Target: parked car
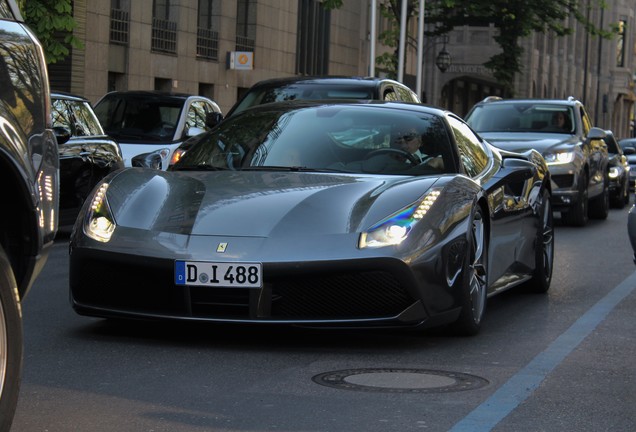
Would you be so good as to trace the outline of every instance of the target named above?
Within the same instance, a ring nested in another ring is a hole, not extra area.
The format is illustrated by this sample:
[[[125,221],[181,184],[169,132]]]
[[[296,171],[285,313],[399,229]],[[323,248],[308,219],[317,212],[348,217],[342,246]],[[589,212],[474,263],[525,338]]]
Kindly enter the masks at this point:
[[[182,151],[174,152],[185,139],[206,131],[209,127],[208,122],[212,113],[220,114],[221,110],[215,102],[205,97],[185,94],[154,91],[117,91],[108,93],[95,104],[95,112],[106,133],[117,140],[121,148],[125,166],[148,167],[165,170],[180,157]]]
[[[259,82],[252,86],[228,112],[227,118],[250,107],[266,103],[291,100],[342,99],[399,101],[416,103],[420,103],[420,99],[410,88],[399,82],[387,78],[367,77],[346,77],[334,76],[300,77],[291,77],[272,79]]]
[[[592,125],[582,103],[571,97],[563,100],[531,99],[502,99],[498,97],[488,97],[473,107],[466,117],[467,123],[485,139],[499,148],[512,151],[524,151],[532,148],[542,153],[551,171],[553,208],[561,213],[562,221],[573,226],[584,226],[588,220],[588,216],[598,219],[606,219],[609,211],[609,157],[604,139],[606,135],[605,131]]]
[[[542,155],[533,150],[520,154],[498,150],[477,136],[457,115],[415,103],[295,101],[260,105],[232,116],[210,131],[197,137],[198,142],[167,172],[148,169],[126,169],[107,176],[85,205],[70,240],[70,294],[73,310],[82,315],[118,318],[171,319],[311,326],[434,326],[450,323],[459,334],[477,334],[484,315],[486,298],[520,283],[537,292],[547,292],[551,281],[554,251],[549,172]],[[423,160],[402,146],[419,140]]]
[[[619,144],[622,149],[624,154],[627,158],[630,169],[629,175],[630,191],[634,191],[636,188],[636,138],[626,138],[618,141]]]
[[[610,201],[611,205],[617,208],[622,208],[629,203],[630,198],[629,181],[629,177],[631,169],[622,149],[611,130],[606,130],[606,136],[604,140],[607,147],[609,159],[609,183]]]
[[[52,128],[50,115],[51,103],[45,60],[41,44],[27,27],[14,0],[0,0],[0,92],[0,106],[2,125],[0,129],[0,182],[3,187],[3,204],[0,213],[0,431],[10,431],[19,394],[23,353],[22,310],[25,297],[44,266],[57,231],[58,217],[59,160],[56,139]]]
[[[57,137],[60,161],[60,183],[59,226],[73,225],[81,207],[84,201],[95,185],[99,181],[108,174],[124,166],[119,144],[113,139],[105,134],[97,118],[89,101],[83,97],[61,92],[52,92],[51,96],[53,128]]]

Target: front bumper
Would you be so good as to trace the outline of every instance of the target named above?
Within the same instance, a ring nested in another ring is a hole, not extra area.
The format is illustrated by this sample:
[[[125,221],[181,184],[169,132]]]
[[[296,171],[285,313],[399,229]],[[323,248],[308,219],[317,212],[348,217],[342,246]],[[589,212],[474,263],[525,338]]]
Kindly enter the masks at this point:
[[[577,170],[570,164],[566,165],[549,165],[549,169],[551,173],[551,179],[552,193],[551,202],[554,211],[566,211],[577,204],[579,200],[579,181],[580,177]]]
[[[174,260],[74,248],[70,260],[70,280],[71,302],[77,313],[91,316],[189,320],[200,321],[342,326],[346,327],[399,326],[423,325],[431,317],[418,293],[419,289],[411,268],[402,261],[394,258],[381,258],[312,262],[263,263],[264,285],[260,289],[191,287],[174,285]],[[431,320],[431,325],[438,325],[437,320]]]

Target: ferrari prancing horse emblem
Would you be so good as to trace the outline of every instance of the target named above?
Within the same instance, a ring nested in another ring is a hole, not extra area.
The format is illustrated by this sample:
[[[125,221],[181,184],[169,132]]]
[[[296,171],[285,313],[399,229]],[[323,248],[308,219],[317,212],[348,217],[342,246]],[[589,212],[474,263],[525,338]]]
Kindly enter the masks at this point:
[[[227,247],[227,243],[223,242],[224,243],[219,243],[219,245],[217,247],[217,253],[223,253],[225,252]]]

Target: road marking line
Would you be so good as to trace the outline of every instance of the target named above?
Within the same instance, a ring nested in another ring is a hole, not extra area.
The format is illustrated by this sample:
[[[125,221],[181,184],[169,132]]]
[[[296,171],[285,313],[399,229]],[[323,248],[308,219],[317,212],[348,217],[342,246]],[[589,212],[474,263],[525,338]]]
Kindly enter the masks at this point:
[[[566,331],[551,343],[548,348],[539,354],[522,369],[513,376],[485,401],[452,427],[449,432],[469,432],[490,431],[503,419],[532,394],[550,372],[557,366],[600,324],[614,308],[636,288],[636,271],[617,286],[598,302],[582,316]]]

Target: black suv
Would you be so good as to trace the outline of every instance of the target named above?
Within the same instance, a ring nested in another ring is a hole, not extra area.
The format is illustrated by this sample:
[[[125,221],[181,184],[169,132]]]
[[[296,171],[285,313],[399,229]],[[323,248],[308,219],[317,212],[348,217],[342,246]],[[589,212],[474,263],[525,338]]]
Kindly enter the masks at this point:
[[[604,141],[607,133],[602,129],[593,126],[582,103],[571,97],[564,100],[530,99],[503,99],[496,97],[489,97],[473,107],[466,117],[467,123],[485,139],[499,148],[516,152],[522,152],[532,148],[541,152],[547,163],[551,173],[552,185],[552,200],[554,210],[561,212],[563,222],[573,226],[585,226],[589,216],[598,219],[607,219],[609,208],[609,163],[607,147]]]
[[[42,47],[33,34],[24,24],[22,17],[14,0],[0,0],[0,83],[0,119],[2,123],[0,130],[0,182],[3,186],[3,209],[0,213],[0,431],[8,431],[11,425],[18,397],[22,360],[22,341],[21,302],[43,267],[57,231],[58,215],[58,151],[56,139],[51,126],[51,103],[45,62]]]
[[[402,83],[385,78],[367,77],[320,76],[318,77],[293,77],[279,78],[261,81],[252,86],[229,111],[226,117],[236,114],[252,106],[274,102],[292,100],[325,99],[385,100],[420,103],[420,99],[415,93]]]

